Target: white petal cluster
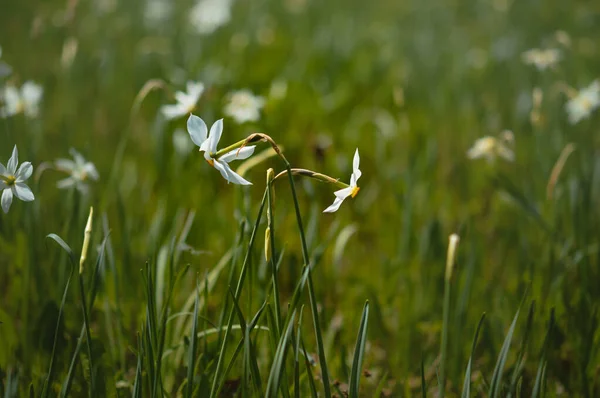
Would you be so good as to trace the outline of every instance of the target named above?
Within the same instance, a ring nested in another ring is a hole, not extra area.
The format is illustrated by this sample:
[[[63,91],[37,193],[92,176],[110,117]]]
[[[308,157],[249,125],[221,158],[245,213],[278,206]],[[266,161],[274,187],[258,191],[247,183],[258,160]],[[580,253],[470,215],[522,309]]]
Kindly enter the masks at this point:
[[[539,49],[535,48],[529,50],[522,53],[522,59],[524,63],[530,65],[534,65],[538,70],[543,71],[549,68],[553,67],[559,62],[561,58],[561,52],[557,49]]]
[[[43,94],[43,87],[33,82],[29,81],[24,83],[22,87],[18,88],[12,85],[7,85],[2,91],[0,98],[3,104],[2,108],[0,108],[0,116],[4,117],[8,117],[23,113],[26,117],[34,118],[38,116],[39,112],[39,107]]]
[[[34,200],[34,196],[31,190],[24,182],[32,175],[33,169],[31,162],[23,162],[20,167],[17,168],[18,164],[18,151],[16,145],[13,150],[11,158],[8,161],[6,167],[0,163],[0,190],[3,190],[1,198],[1,206],[4,213],[8,213],[14,197],[27,202]]]
[[[575,124],[588,117],[600,106],[600,82],[597,79],[588,86],[582,89],[566,103],[566,110],[568,114],[568,119],[571,124]]]
[[[71,148],[70,153],[74,160],[66,159],[58,159],[54,162],[56,169],[68,173],[68,177],[57,182],[57,187],[60,189],[66,189],[74,187],[82,193],[87,193],[89,188],[88,183],[89,180],[98,180],[99,176],[96,167],[92,162],[86,161],[80,153]]]
[[[509,161],[514,161],[514,152],[501,140],[495,137],[489,136],[484,136],[486,137],[479,138],[467,152],[467,157],[471,159],[485,158],[488,162],[492,163],[499,157]]]
[[[263,107],[265,102],[264,97],[256,96],[248,90],[233,91],[229,96],[229,100],[224,109],[224,113],[228,116],[232,117],[237,123],[242,124],[246,122],[254,122],[260,120],[260,111]]]
[[[232,0],[199,0],[191,10],[189,18],[191,24],[198,33],[204,35],[210,34],[217,30],[220,27],[228,23],[231,18],[231,10],[233,2]]]
[[[211,156],[219,150],[217,148],[222,134],[223,126],[223,119],[219,119],[212,125],[209,133],[205,122],[199,117],[191,114],[187,122],[187,129],[193,142],[203,151],[206,161],[220,172],[224,179],[232,183],[242,185],[252,185],[252,183],[246,180],[230,168],[229,163],[234,160],[241,160],[246,159],[254,153],[255,146],[249,146],[239,149],[235,149],[221,156],[218,159]]]
[[[200,97],[204,91],[205,87],[203,83],[199,82],[188,81],[186,87],[187,92],[177,91],[175,94],[176,104],[163,105],[160,110],[164,117],[168,120],[176,119],[191,113],[194,109]]]

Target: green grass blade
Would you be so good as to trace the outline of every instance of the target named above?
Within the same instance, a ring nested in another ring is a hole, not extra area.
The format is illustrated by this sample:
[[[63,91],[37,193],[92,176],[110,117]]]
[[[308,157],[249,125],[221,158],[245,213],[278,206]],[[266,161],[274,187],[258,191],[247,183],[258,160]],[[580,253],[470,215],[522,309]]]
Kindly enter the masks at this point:
[[[198,297],[199,295],[198,282],[196,282],[196,295],[195,299],[194,312],[192,324],[192,329],[190,337],[190,344],[188,358],[188,368],[187,377],[186,396],[188,398],[192,398],[194,390],[194,374],[196,354],[197,340],[198,314]]]
[[[366,346],[368,325],[369,307],[369,301],[367,300],[364,306],[356,343],[352,367],[349,388],[349,394],[350,398],[359,398],[359,385],[360,381],[365,348]]]
[[[65,304],[72,275],[75,268],[75,260],[72,249],[56,234],[50,234],[46,236],[59,244],[68,255],[71,264],[71,268],[65,287],[62,298],[56,325],[51,356],[48,373],[43,386],[41,394],[41,397],[47,397],[49,393],[49,389],[52,383],[54,368],[56,357],[56,349],[58,338],[60,324]]]
[[[284,372],[285,366],[285,360],[294,323],[295,316],[295,312],[294,310],[290,320],[287,325],[284,335],[280,338],[274,360],[270,373],[267,386],[266,397],[268,398],[273,397],[273,398],[277,397],[277,392],[279,389],[281,382],[281,378]]]
[[[555,319],[554,320],[555,314],[553,308],[551,311],[548,327],[540,355],[540,360],[537,372],[536,377],[532,391],[531,397],[534,398],[541,396],[542,389],[545,382],[545,378],[547,362],[547,354],[552,335]]]
[[[473,339],[471,352],[468,363],[463,384],[462,398],[469,398],[470,396],[471,377],[472,369],[473,358],[477,344],[479,334],[486,315],[487,314],[483,313],[476,329],[475,334]]]
[[[298,321],[297,334],[295,340],[296,343],[294,357],[294,394],[295,398],[300,398],[301,389],[300,382],[300,359],[301,347],[300,343],[301,339],[301,328],[302,324],[303,312],[304,306],[300,310],[299,320]]]
[[[143,358],[143,343],[139,331],[137,335],[138,345],[138,354],[136,370],[133,388],[132,397],[138,398],[142,398],[142,386],[143,382],[142,378]]]
[[[421,363],[420,369],[421,383],[421,394],[423,398],[426,398],[427,396],[427,388],[425,375],[424,366],[424,361],[422,358]]]
[[[495,368],[490,382],[490,386],[488,396],[492,398],[498,397],[500,393],[503,374],[504,369],[508,355],[514,331],[520,312],[520,307],[516,313],[512,323],[505,338],[503,345],[499,354]]]
[[[311,369],[312,365],[307,353],[305,347],[303,340],[300,335],[300,342],[302,347],[302,351],[304,352],[305,363],[307,375],[308,380],[312,398],[317,398],[318,394],[316,385],[313,374]]]

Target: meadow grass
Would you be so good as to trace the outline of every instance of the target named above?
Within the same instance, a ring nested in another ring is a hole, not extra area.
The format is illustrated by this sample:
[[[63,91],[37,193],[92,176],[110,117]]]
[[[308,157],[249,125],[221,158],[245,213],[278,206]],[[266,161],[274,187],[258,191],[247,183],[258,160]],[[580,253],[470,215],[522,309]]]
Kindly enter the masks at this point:
[[[596,43],[600,30],[600,6],[586,1],[435,0],[405,1],[312,0],[90,1],[22,0],[0,5],[0,163],[5,167],[16,145],[20,163],[31,161],[34,173],[26,181],[36,200],[24,201],[15,195],[8,211],[0,213],[0,392],[3,396],[353,397],[600,396],[598,308],[600,301],[600,173],[598,125],[600,54]],[[211,124],[224,117],[220,151],[199,152],[186,125],[190,112]],[[254,185],[229,184],[212,166],[229,150],[246,152],[256,144],[253,156],[230,166]],[[164,106],[175,104],[190,81],[204,83],[200,96],[178,117],[168,118]],[[336,213],[323,213],[339,188],[354,188],[350,176],[357,147],[363,176]],[[12,102],[10,92],[25,86],[33,81],[43,92],[37,109],[27,101]],[[0,169],[2,189],[14,183],[10,171]],[[58,158],[85,159],[71,166]],[[555,51],[536,55],[532,48]]]

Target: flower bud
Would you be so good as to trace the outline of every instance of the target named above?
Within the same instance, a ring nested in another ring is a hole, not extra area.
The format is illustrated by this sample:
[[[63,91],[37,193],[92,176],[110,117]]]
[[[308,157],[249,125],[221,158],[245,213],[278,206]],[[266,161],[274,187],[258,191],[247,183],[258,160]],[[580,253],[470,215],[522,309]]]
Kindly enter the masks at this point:
[[[268,263],[271,259],[271,234],[270,227],[267,227],[265,231],[265,258],[267,262]]]
[[[449,238],[449,243],[447,255],[447,261],[446,265],[445,278],[447,282],[451,279],[456,256],[456,251],[460,238],[457,234],[451,234]]]
[[[79,273],[82,274],[84,269],[84,264],[86,260],[89,247],[90,240],[92,229],[93,207],[90,207],[90,211],[84,233],[84,238],[81,255],[80,260]]]

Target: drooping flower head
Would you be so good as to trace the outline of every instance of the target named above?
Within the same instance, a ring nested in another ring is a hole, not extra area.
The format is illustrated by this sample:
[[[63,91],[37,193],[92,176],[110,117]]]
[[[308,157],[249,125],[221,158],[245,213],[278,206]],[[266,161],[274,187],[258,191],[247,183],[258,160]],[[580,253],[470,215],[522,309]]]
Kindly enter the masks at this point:
[[[600,107],[600,81],[596,80],[588,86],[582,89],[567,102],[566,107],[570,124],[575,124],[584,119],[589,117],[593,111]]]
[[[231,93],[229,96],[229,101],[224,109],[224,113],[228,116],[232,117],[237,123],[241,124],[247,122],[251,122],[258,121],[260,117],[260,111],[264,105],[265,101],[263,97],[256,96],[248,90],[240,90]]]
[[[234,149],[218,157],[214,157],[218,151],[217,147],[221,137],[223,128],[223,119],[217,120],[211,127],[209,133],[206,124],[200,117],[191,114],[187,122],[188,132],[193,142],[200,148],[199,150],[204,153],[204,157],[207,162],[221,173],[224,179],[232,183],[242,185],[252,185],[252,183],[246,180],[230,168],[229,163],[234,160],[241,160],[246,159],[254,153],[255,146],[248,146]]]
[[[38,116],[39,112],[39,104],[43,95],[43,87],[33,82],[29,81],[25,83],[20,89],[12,85],[7,85],[0,96],[4,105],[0,110],[0,116],[7,117],[13,116],[21,113],[30,118],[34,118]]]
[[[23,182],[30,177],[33,171],[32,163],[28,162],[24,162],[17,170],[18,162],[18,151],[16,145],[13,150],[11,158],[7,161],[7,166],[0,164],[0,189],[3,190],[1,198],[1,206],[4,213],[8,213],[14,197],[26,202],[35,200],[31,189]]]
[[[163,105],[160,110],[161,112],[167,120],[172,120],[187,115],[193,111],[197,103],[205,88],[203,83],[199,82],[188,81],[186,85],[187,92],[179,91],[175,93],[176,104]]]
[[[333,203],[327,208],[322,212],[327,213],[332,213],[338,210],[341,205],[346,198],[350,197],[354,198],[358,193],[360,189],[357,184],[359,178],[361,177],[362,173],[359,168],[360,162],[360,158],[358,148],[357,148],[354,155],[353,162],[353,171],[351,175],[350,182],[349,186],[334,192],[335,198]]]
[[[86,161],[81,154],[72,148],[69,151],[74,160],[66,159],[58,159],[54,162],[56,169],[68,173],[68,177],[57,182],[57,187],[60,189],[67,189],[75,186],[81,193],[87,193],[88,189],[88,182],[91,180],[97,181],[99,177],[96,167],[92,162]]]

